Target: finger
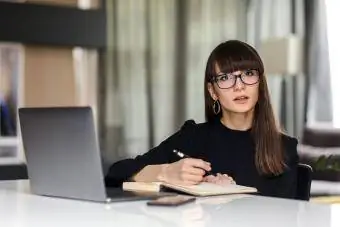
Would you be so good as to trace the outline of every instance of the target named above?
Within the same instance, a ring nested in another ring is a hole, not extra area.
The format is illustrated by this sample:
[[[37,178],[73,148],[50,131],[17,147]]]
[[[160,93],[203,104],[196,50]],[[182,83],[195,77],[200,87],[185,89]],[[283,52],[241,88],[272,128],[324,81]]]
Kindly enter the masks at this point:
[[[228,175],[224,174],[217,173],[219,174],[215,175],[217,176],[219,180],[225,180],[223,181],[230,180],[230,177]]]
[[[198,175],[194,175],[186,173],[183,173],[181,178],[182,178],[183,181],[187,181],[198,182],[202,182],[203,178],[203,176]]]
[[[189,174],[203,176],[205,175],[205,171],[203,169],[199,168],[198,168],[191,166],[184,165],[183,168],[183,172],[185,172]]]
[[[229,177],[227,178],[233,181],[233,178],[226,174],[223,174],[224,177]]]
[[[183,182],[182,184],[187,186],[196,185],[200,182],[190,181],[186,181],[188,180],[184,181]]]
[[[204,161],[200,159],[196,159],[190,158],[189,159],[185,159],[184,162],[185,165],[190,165],[196,167],[201,168],[206,171],[210,171],[211,169],[210,163]]]
[[[211,179],[215,179],[217,177],[213,175],[208,175],[203,178]]]
[[[217,183],[219,180],[220,179],[216,176],[212,176],[209,178],[209,182],[212,183]]]
[[[236,183],[233,178],[227,175],[228,174],[223,174],[223,178],[226,179],[228,180],[226,181],[230,181],[228,182],[232,184],[236,184]]]
[[[209,175],[205,177],[204,177],[203,181],[208,182],[214,182],[215,180],[215,176]]]

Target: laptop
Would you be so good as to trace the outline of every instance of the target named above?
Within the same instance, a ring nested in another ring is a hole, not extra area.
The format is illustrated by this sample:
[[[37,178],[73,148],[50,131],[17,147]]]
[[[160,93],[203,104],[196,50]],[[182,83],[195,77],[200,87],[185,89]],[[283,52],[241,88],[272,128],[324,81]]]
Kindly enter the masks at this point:
[[[120,188],[105,188],[104,175],[101,161],[101,157],[95,127],[92,110],[90,107],[38,107],[36,108],[19,108],[19,120],[23,145],[26,157],[29,180],[32,193],[40,195],[101,202],[110,202],[154,199],[167,193],[137,192],[132,192],[124,191]]]

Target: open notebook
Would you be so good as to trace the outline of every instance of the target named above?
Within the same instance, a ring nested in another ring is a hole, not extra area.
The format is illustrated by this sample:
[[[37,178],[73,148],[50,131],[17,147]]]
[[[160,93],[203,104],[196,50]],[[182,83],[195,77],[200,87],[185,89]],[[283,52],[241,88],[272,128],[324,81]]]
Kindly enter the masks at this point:
[[[144,182],[123,182],[123,190],[130,191],[160,191],[164,190],[169,189],[188,194],[196,196],[207,196],[216,195],[233,194],[252,193],[256,193],[257,189],[252,187],[248,187],[244,186],[231,184],[226,186],[222,186],[211,183],[203,182],[197,185],[186,186],[182,185],[176,185],[167,183],[159,182],[148,183]]]

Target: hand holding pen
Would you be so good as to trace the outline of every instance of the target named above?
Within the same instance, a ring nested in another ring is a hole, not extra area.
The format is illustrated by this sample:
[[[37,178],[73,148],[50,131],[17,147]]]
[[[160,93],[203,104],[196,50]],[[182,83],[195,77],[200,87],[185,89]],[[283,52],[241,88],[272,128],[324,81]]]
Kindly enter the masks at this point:
[[[208,170],[202,169],[206,171],[205,172],[204,179],[203,177],[202,181],[209,182],[221,185],[237,184],[236,183],[231,177],[226,174],[222,174],[218,173],[216,175],[211,172],[211,170],[207,171]],[[173,150],[173,154],[174,153],[179,157],[182,159],[192,159],[191,157],[187,155],[182,152],[177,150]],[[210,163],[209,164],[210,166]]]
[[[174,153],[179,157],[183,159],[186,158],[191,159],[193,158],[185,154],[184,153],[177,150],[173,150],[173,154]],[[210,171],[212,170],[206,171],[208,170],[202,169],[205,170],[205,175],[215,175]],[[210,166],[210,163],[209,164]]]
[[[165,164],[161,174],[160,180],[163,181],[175,184],[191,185],[196,184],[202,182],[206,173],[207,172],[211,171],[210,163],[199,159],[192,158],[184,156],[178,161],[170,164]]]

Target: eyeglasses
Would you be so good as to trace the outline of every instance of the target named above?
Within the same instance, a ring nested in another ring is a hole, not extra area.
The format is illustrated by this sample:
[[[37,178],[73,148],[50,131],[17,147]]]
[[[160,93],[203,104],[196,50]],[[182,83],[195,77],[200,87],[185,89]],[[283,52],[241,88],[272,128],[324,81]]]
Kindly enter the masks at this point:
[[[259,74],[258,70],[252,69],[254,70],[245,70],[240,73],[241,74],[223,73],[219,74],[211,80],[216,83],[220,89],[228,89],[234,87],[238,77],[242,82],[243,84],[247,85],[251,85],[256,84],[259,80]]]

